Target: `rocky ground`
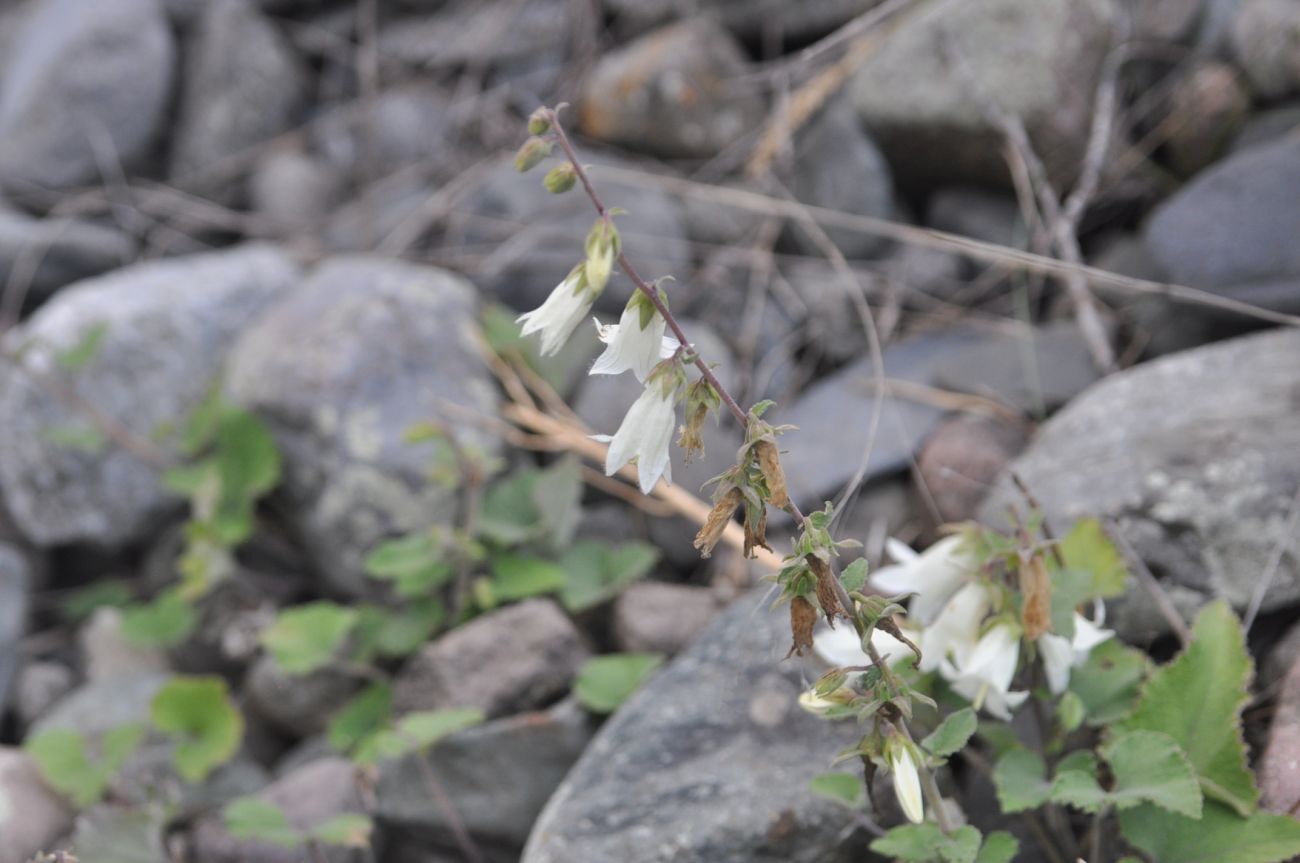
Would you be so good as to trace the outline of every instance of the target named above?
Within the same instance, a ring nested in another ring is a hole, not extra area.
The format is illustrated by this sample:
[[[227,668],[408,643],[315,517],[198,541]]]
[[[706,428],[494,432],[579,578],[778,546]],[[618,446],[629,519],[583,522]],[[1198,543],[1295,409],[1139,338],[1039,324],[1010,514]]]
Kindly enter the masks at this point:
[[[576,261],[593,213],[579,192],[553,197],[511,163],[531,110],[559,102],[606,201],[629,211],[619,220],[627,253],[648,276],[675,275],[666,288],[697,347],[745,402],[775,398],[792,494],[806,511],[850,488],[838,527],[877,560],[886,535],[926,543],[943,520],[1004,521],[1020,476],[1053,521],[1100,515],[1124,536],[1185,616],[1215,596],[1260,613],[1250,639],[1260,667],[1250,733],[1267,804],[1293,810],[1300,731],[1300,558],[1295,544],[1300,462],[1300,5],[1292,0],[918,0],[864,28],[873,0],[603,0],[21,0],[0,14],[0,863],[74,844],[84,860],[509,862],[869,860],[855,817],[806,793],[851,729],[818,723],[793,707],[814,666],[780,661],[787,644],[735,552],[698,560],[688,519],[578,479],[576,462],[528,449],[500,427],[512,400],[481,356],[479,322],[536,307]],[[371,556],[383,541],[454,523],[502,555],[463,566],[498,595],[462,625],[429,624],[401,651],[289,674],[258,637],[283,609],[318,601],[390,615],[419,604],[377,579]],[[164,648],[123,622],[174,586],[216,500],[162,477],[199,454],[182,433],[214,393],[271,433],[278,467],[237,542],[212,539],[225,576],[194,605],[198,623]],[[180,781],[166,742],[150,734],[95,798],[77,807],[49,788],[23,744],[44,731],[71,729],[94,750],[114,727],[150,721],[151,699],[179,674],[223,679],[244,725],[237,753],[200,782]],[[362,769],[340,753],[330,721],[378,679],[391,691],[393,717],[440,708],[479,708],[487,719],[434,747]],[[344,812],[373,817],[369,847],[289,848],[231,835],[220,807],[247,794],[274,803],[302,830]],[[625,379],[582,377],[598,345],[586,331],[544,375],[592,430],[611,433],[636,394]],[[670,659],[610,720],[571,689],[594,654],[652,653]],[[1171,640],[1147,593],[1134,589],[1113,611],[1124,638],[1166,652]],[[689,493],[730,465],[740,434],[726,423],[707,431],[705,458],[673,470]],[[465,524],[481,497],[464,453],[496,468],[485,513],[527,497],[527,519]],[[510,593],[505,562],[525,552],[561,563],[557,584]],[[450,481],[408,432],[432,421],[457,456]],[[602,582],[580,597],[573,576],[585,554],[598,556]],[[617,276],[596,310],[613,321],[630,287]],[[1046,272],[1047,258],[1096,269]]]

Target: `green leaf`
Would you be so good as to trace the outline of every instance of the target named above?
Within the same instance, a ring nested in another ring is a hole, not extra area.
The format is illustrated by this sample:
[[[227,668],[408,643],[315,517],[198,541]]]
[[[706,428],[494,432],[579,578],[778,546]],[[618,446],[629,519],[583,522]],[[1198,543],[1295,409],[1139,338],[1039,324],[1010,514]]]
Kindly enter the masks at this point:
[[[102,607],[124,607],[133,601],[134,594],[130,585],[125,581],[118,579],[102,579],[75,590],[59,601],[59,609],[62,615],[72,622],[80,622],[86,619],[96,610]]]
[[[72,346],[57,352],[54,356],[56,363],[66,371],[78,371],[90,364],[99,353],[109,328],[107,323],[101,322],[92,326],[83,332],[79,340]]]
[[[103,735],[99,743],[100,756],[92,761],[87,752],[87,742],[79,732],[68,729],[52,729],[30,737],[24,744],[24,749],[37,764],[43,776],[52,787],[66,796],[79,808],[84,808],[100,799],[112,778],[138,747],[144,736],[145,728],[138,724],[130,724],[111,729]]]
[[[921,745],[933,755],[944,758],[956,753],[963,748],[977,729],[978,719],[974,709],[965,708],[948,715],[933,732],[921,741]]]
[[[401,608],[392,610],[375,606],[369,606],[358,609],[358,618],[354,633],[355,648],[354,655],[359,661],[370,662],[376,655],[389,658],[407,656],[423,645],[443,622],[446,612],[442,602],[434,597],[409,603]]]
[[[550,561],[508,553],[501,553],[493,556],[491,563],[493,575],[493,592],[497,602],[506,602],[559,591],[564,587],[566,579],[565,569]]]
[[[1164,733],[1151,731],[1133,731],[1115,735],[1101,750],[1114,775],[1114,786],[1109,796],[1116,809],[1126,809],[1145,802],[1191,818],[1201,818],[1202,792],[1189,760],[1172,737]]]
[[[579,673],[576,680],[574,690],[579,700],[587,709],[597,713],[611,713],[637,689],[641,683],[663,660],[661,655],[628,653],[601,656],[588,660]]]
[[[868,565],[865,558],[858,558],[845,567],[839,576],[846,591],[850,592],[862,590],[868,577]]]
[[[1123,557],[1107,535],[1101,523],[1096,518],[1083,518],[1076,522],[1067,536],[1061,541],[1060,552],[1067,568],[1088,573],[1090,577],[1090,590],[1085,599],[1096,597],[1107,598],[1117,597],[1124,593],[1127,576],[1127,566]]]
[[[308,674],[327,665],[335,658],[356,622],[359,612],[329,602],[321,601],[284,610],[277,617],[276,621],[261,632],[261,643],[270,653],[279,669],[290,675]]]
[[[484,722],[484,714],[478,709],[463,708],[411,713],[401,718],[394,728],[382,730],[366,739],[354,755],[354,761],[360,764],[372,764],[380,760],[401,757],[413,752],[429,748],[448,735]]]
[[[223,808],[223,817],[226,828],[232,836],[238,839],[255,840],[287,848],[295,848],[305,844],[305,837],[297,830],[291,826],[284,812],[275,804],[255,798],[245,797],[231,801]]]
[[[1098,782],[1094,773],[1081,770],[1059,769],[1052,784],[1050,799],[1054,802],[1071,806],[1090,813],[1097,813],[1110,802],[1110,798]]]
[[[44,428],[41,433],[41,438],[52,445],[74,451],[92,455],[102,452],[108,443],[103,435],[95,427],[79,425],[56,425]]]
[[[1046,766],[1040,756],[1025,749],[1014,749],[1005,753],[996,763],[993,778],[1002,811],[1007,814],[1036,808],[1048,800],[1053,787],[1046,777]]]
[[[220,382],[214,382],[205,395],[203,399],[190,413],[184,425],[178,447],[183,455],[192,458],[197,456],[212,445],[216,438],[220,420],[227,407]]]
[[[386,726],[390,718],[393,694],[391,686],[384,683],[374,683],[350,701],[331,718],[327,730],[327,737],[330,744],[337,752],[352,753],[368,738]]]
[[[1086,717],[1086,707],[1082,699],[1075,692],[1067,690],[1060,699],[1057,710],[1056,717],[1062,731],[1069,733],[1080,727]]]
[[[334,817],[311,829],[310,834],[312,838],[324,844],[359,849],[369,848],[373,824],[372,820],[364,815],[353,813],[346,813]]]
[[[936,824],[908,824],[893,828],[870,844],[870,849],[876,853],[912,863],[975,863],[980,847],[981,835],[977,829],[969,825],[958,828],[946,837]]]
[[[1281,863],[1300,854],[1300,820],[1285,816],[1258,812],[1245,819],[1226,806],[1206,800],[1201,819],[1197,820],[1167,812],[1149,804],[1119,812],[1121,830],[1129,843],[1162,863]]]
[[[616,547],[606,542],[586,540],[576,543],[562,555],[558,565],[565,571],[565,580],[560,599],[570,612],[577,613],[587,610],[615,596],[628,584],[646,575],[658,560],[659,552],[654,546],[639,542],[629,542]]]
[[[1084,706],[1089,724],[1095,726],[1108,725],[1128,715],[1136,703],[1139,687],[1150,671],[1151,663],[1146,654],[1123,644],[1117,639],[1111,639],[1094,648],[1083,666],[1072,671],[1068,690],[1077,695]]]
[[[1011,863],[1019,849],[1019,842],[1014,836],[1004,831],[996,831],[987,835],[974,863]]]
[[[441,541],[430,531],[422,531],[384,542],[376,547],[365,560],[366,571],[373,577],[394,582],[394,591],[402,598],[421,598],[429,595],[448,581],[453,574],[453,569],[446,560]]]
[[[546,470],[533,469],[517,471],[492,485],[485,494],[478,521],[480,536],[502,545],[516,545],[538,539],[548,549],[557,552],[569,545],[581,515],[580,501],[582,492],[581,467],[576,458],[565,458]]]
[[[818,775],[811,780],[809,786],[812,793],[834,801],[856,807],[860,802],[863,796],[863,781],[859,776],[837,772],[831,772]]]
[[[1256,809],[1259,793],[1248,766],[1246,750],[1242,735],[1240,713],[1249,696],[1248,684],[1252,674],[1252,664],[1238,620],[1225,602],[1207,604],[1194,623],[1192,643],[1175,659],[1156,671],[1143,689],[1139,703],[1131,715],[1117,726],[1117,730],[1153,730],[1169,734],[1191,761],[1206,794],[1231,806],[1243,817]]]
[[[184,599],[176,589],[169,589],[158,595],[152,602],[126,607],[123,611],[121,626],[122,635],[129,641],[140,646],[155,647],[169,647],[183,642],[193,631],[197,623],[197,614],[192,604]]]
[[[243,717],[231,701],[226,682],[219,677],[177,677],[168,682],[153,699],[150,712],[153,723],[159,730],[179,737],[174,755],[176,766],[182,778],[191,782],[201,782],[211,770],[229,760],[237,751],[243,732]]]

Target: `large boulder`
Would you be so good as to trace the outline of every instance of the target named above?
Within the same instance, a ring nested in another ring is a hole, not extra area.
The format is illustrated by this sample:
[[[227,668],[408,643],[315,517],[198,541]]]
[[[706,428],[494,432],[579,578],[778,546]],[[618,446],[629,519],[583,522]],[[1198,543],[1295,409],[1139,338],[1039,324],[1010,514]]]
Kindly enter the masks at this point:
[[[179,499],[162,488],[156,468],[136,453],[108,441],[87,440],[87,435],[101,432],[88,416],[92,411],[122,426],[138,439],[155,441],[159,429],[180,422],[206,396],[237,333],[284,292],[297,277],[297,268],[282,253],[267,245],[250,245],[219,252],[139,264],[67,287],[6,339],[8,349],[22,352],[25,371],[9,364],[0,373],[0,415],[6,417],[6,442],[0,449],[0,491],[17,527],[32,541],[45,546],[76,541],[117,547],[141,537],[162,515],[179,504]],[[98,327],[102,332],[98,349],[83,368],[69,372],[58,367],[58,355],[82,344]],[[82,405],[56,393],[64,385]]]
[[[0,845],[0,863],[26,863],[32,855],[50,846],[72,828],[74,811],[69,804],[46,785],[35,762],[23,751],[8,747],[0,747],[0,835],[5,839]]]
[[[25,556],[18,549],[0,541],[0,713],[4,712],[7,704],[10,684],[14,677],[18,662],[18,644],[25,632],[26,620],[32,587],[31,569]]]
[[[474,418],[495,416],[498,396],[475,342],[477,300],[470,284],[445,270],[372,257],[333,257],[320,265],[304,284],[244,333],[231,355],[227,384],[232,398],[261,415],[275,434],[284,456],[284,492],[290,514],[320,572],[335,590],[357,596],[375,587],[361,564],[370,549],[388,537],[452,520],[457,509],[457,492],[429,482],[430,449],[406,441],[407,431],[418,422],[441,421],[462,444],[493,455],[501,446]]]
[[[1107,378],[1092,387],[1044,424],[1027,451],[1010,466],[980,511],[985,522],[1004,527],[1009,503],[1025,506],[1009,475],[1019,475],[1042,506],[1050,524],[1063,533],[1079,517],[1093,516],[1114,522],[1186,615],[1208,599],[1222,597],[1239,609],[1246,607],[1279,542],[1296,540],[1282,534],[1300,478],[1300,414],[1295,370],[1300,362],[1300,331],[1288,329],[1255,335],[1169,356]],[[1145,592],[1134,586],[1109,619],[1127,638],[1149,638],[1168,629]],[[1283,554],[1262,607],[1266,611],[1300,600],[1300,568],[1294,554]]]
[[[1245,72],[1255,94],[1262,100],[1270,100],[1300,93],[1300,7],[1291,0],[1241,0],[1232,24],[1231,39],[1233,54]]]
[[[809,779],[827,770],[837,752],[861,734],[853,723],[825,723],[798,708],[797,696],[818,671],[801,667],[798,661],[780,662],[791,640],[785,613],[767,611],[764,585],[720,615],[695,643],[638,691],[604,726],[542,812],[525,848],[522,863],[569,863],[573,861],[619,861],[623,863],[825,863],[865,859],[861,842],[844,840],[857,816],[850,810],[818,798],[808,790]]]
[[[34,3],[5,63],[0,86],[0,183],[24,191],[35,187],[59,189],[99,181],[105,158],[133,166],[146,155],[167,112],[173,79],[174,39],[159,0],[115,0],[109,4],[92,0],[42,0]]]
[[[1087,139],[1096,82],[1110,42],[1112,9],[1108,2],[1082,3],[1071,0],[939,0],[909,14],[875,54],[862,63],[848,87],[861,116],[903,183],[932,186],[946,182],[1010,182],[1002,152],[1004,138],[984,109],[980,99],[992,101],[1022,119],[1037,150],[1054,176],[1067,178],[1077,171]],[[964,62],[949,64],[950,46]]]

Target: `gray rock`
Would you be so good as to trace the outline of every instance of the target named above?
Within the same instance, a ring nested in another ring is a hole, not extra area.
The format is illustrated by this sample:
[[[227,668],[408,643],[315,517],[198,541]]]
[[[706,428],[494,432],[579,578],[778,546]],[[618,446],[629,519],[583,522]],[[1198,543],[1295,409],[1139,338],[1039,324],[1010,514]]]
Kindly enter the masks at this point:
[[[294,149],[275,149],[261,158],[249,180],[250,209],[273,220],[285,235],[305,232],[324,219],[332,210],[342,193],[343,179],[325,160]]]
[[[1277,542],[1300,479],[1300,467],[1293,456],[1300,444],[1300,412],[1296,408],[1295,368],[1300,360],[1300,332],[1287,329],[1247,337],[1169,356],[1110,377],[1095,385],[1043,425],[1029,449],[1010,466],[1038,499],[1054,528],[1061,534],[1080,516],[1112,519],[1186,613],[1210,598],[1225,598],[1240,610],[1246,606]],[[1127,639],[1148,638],[1167,628],[1145,592],[1134,585],[1108,618]],[[1294,555],[1284,555],[1261,608],[1266,611],[1300,600],[1300,570]],[[1008,503],[1024,503],[1005,475],[980,510],[985,523],[1003,527]]]
[[[1136,0],[1130,4],[1134,37],[1138,39],[1162,42],[1186,42],[1194,36],[1197,23],[1201,17],[1204,0]]]
[[[699,632],[703,630],[720,609],[710,589],[696,586],[647,581],[630,585],[615,601],[613,613],[613,635],[616,644],[621,651],[659,653],[671,656],[686,647]]]
[[[888,166],[874,143],[862,127],[852,107],[846,99],[837,98],[823,110],[822,114],[800,130],[794,145],[794,168],[790,188],[798,200],[809,205],[851,214],[880,218],[887,218],[892,211],[893,185]],[[827,235],[847,258],[863,258],[880,248],[881,238],[859,231],[826,228]],[[791,228],[797,244],[809,254],[819,254],[817,244],[796,225]]]
[[[30,566],[24,555],[18,549],[0,542],[0,714],[8,703],[9,689],[17,668],[19,642],[26,630],[28,608],[32,586],[32,575]]]
[[[396,18],[381,28],[378,50],[385,59],[409,66],[443,68],[467,64],[512,68],[563,59],[568,38],[584,23],[583,14],[556,0],[531,0],[511,10],[504,19],[500,7],[472,0],[453,0],[436,14]]]
[[[449,736],[433,747],[426,762],[452,802],[464,826],[476,840],[521,847],[540,811],[582,752],[594,733],[594,721],[570,698],[547,710],[503,718]],[[430,792],[425,773],[414,755],[381,763],[377,787],[376,817],[387,827],[450,844],[453,839],[446,814]]]
[[[731,35],[708,18],[694,18],[656,31],[602,56],[584,82],[578,115],[581,132],[601,141],[668,158],[700,158],[713,156],[758,127],[764,118],[764,108],[756,90],[739,88],[729,80],[749,70],[743,51]]]
[[[816,671],[780,661],[789,646],[788,615],[767,611],[764,585],[728,609],[688,649],[643,687],[606,723],[543,811],[524,850],[523,863],[618,860],[622,863],[824,863],[866,859],[859,841],[841,839],[855,815],[808,792],[808,780],[827,770],[836,752],[859,736],[855,725],[821,722],[796,706],[797,696]]]
[[[250,666],[245,681],[245,690],[249,708],[278,729],[297,737],[307,737],[325,730],[333,714],[347,703],[364,685],[363,679],[339,669],[325,668],[308,674],[294,675],[283,672],[269,655],[263,655]]]
[[[1271,109],[1256,112],[1249,117],[1232,144],[1232,153],[1273,142],[1300,128],[1300,102],[1293,101]]]
[[[275,782],[258,794],[257,798],[281,808],[292,826],[301,830],[311,828],[342,814],[364,814],[367,810],[363,785],[355,767],[346,759],[336,757],[312,761]],[[236,839],[227,831],[219,814],[203,817],[192,830],[190,846],[191,858],[195,863],[318,863],[323,860],[333,863],[369,863],[377,857],[372,849],[349,849],[338,846],[324,847],[316,857],[307,847],[291,849],[258,840]]]
[[[552,163],[547,162],[532,173],[521,176],[510,162],[501,162],[449,220],[452,235],[463,236],[466,244],[491,250],[475,276],[477,284],[493,291],[502,301],[522,312],[539,306],[581,258],[585,239],[596,218],[590,202],[576,190],[561,196],[545,191],[538,173]],[[600,167],[636,168],[637,164],[606,154],[582,153],[583,161],[594,163],[591,173],[607,206],[623,206],[630,212],[616,219],[626,252],[645,279],[688,274],[692,259],[682,208],[675,199],[660,189],[624,182],[603,174]],[[614,277],[599,301],[598,308],[617,315],[630,297],[629,282]]]
[[[139,646],[127,640],[121,632],[122,612],[117,608],[105,607],[96,610],[77,632],[77,642],[83,659],[85,679],[90,683],[103,682],[119,676],[135,676],[168,671],[165,652],[161,649]]]
[[[37,219],[18,211],[0,207],[0,284],[26,284],[28,306],[45,301],[55,291],[71,283],[123,265],[134,257],[136,249],[135,241],[117,229],[89,221],[73,219]]]
[[[533,599],[495,610],[453,630],[421,648],[406,663],[394,681],[394,710],[398,713],[447,708],[479,708],[492,717],[541,707],[565,693],[590,651],[575,626],[551,600]]]
[[[1293,135],[1269,145],[1246,150],[1211,167],[1154,211],[1146,227],[1144,238],[1157,264],[1170,275],[1172,281],[1291,313],[1300,311],[1300,245],[1294,241],[1300,234],[1300,200],[1294,192],[1300,185],[1300,136]]]
[[[24,664],[19,670],[14,684],[13,697],[13,707],[20,727],[25,729],[41,717],[48,709],[76,686],[76,676],[68,666],[55,661],[35,661]]]
[[[941,522],[959,522],[974,518],[980,503],[999,474],[1023,448],[1026,442],[1025,429],[991,417],[968,414],[946,419],[927,440],[917,459],[917,477],[937,511],[936,515]]]
[[[1300,622],[1290,626],[1269,650],[1267,654],[1257,668],[1257,672],[1253,685],[1257,690],[1271,692],[1282,685],[1285,678],[1300,655]]]
[[[87,738],[95,738],[118,726],[134,723],[149,724],[150,702],[171,677],[163,673],[149,673],[133,677],[121,677],[79,686],[57,702],[30,729],[31,734],[58,729],[72,730]]]
[[[82,399],[144,440],[155,440],[158,429],[187,416],[207,393],[237,332],[287,289],[298,273],[294,265],[271,246],[251,245],[209,254],[139,264],[67,287],[10,336],[10,349],[25,349],[25,365],[45,375],[60,375],[54,356],[81,343],[95,327],[104,327],[99,349],[88,365],[63,379]],[[83,415],[11,366],[0,375],[0,414],[9,418],[6,446],[0,449],[0,490],[18,528],[32,541],[45,546],[78,541],[115,547],[136,539],[179,500],[161,486],[156,471],[136,455],[117,446],[75,447],[61,442],[58,431],[97,432]]]
[[[1242,0],[1232,23],[1231,40],[1232,50],[1238,64],[1243,68],[1255,95],[1262,100],[1274,100],[1300,93],[1300,8],[1291,0]]]
[[[978,188],[966,186],[953,186],[937,190],[930,198],[927,209],[926,224],[930,227],[983,241],[1021,249],[1028,247],[1028,235],[1018,203],[1009,196]]]
[[[5,839],[0,845],[0,863],[25,863],[38,852],[49,847],[72,828],[74,811],[65,801],[45,784],[36,763],[20,749],[0,746],[0,835]]]
[[[218,766],[199,783],[182,780],[175,766],[175,743],[159,738],[150,738],[128,760],[110,782],[109,791],[115,802],[142,807],[164,795],[175,807],[173,818],[188,819],[220,807],[234,799],[258,792],[271,781],[268,771],[242,751],[230,760]]]
[[[756,37],[774,34],[791,39],[802,40],[829,32],[875,5],[876,0],[805,0],[793,5],[783,0],[634,0],[605,0],[604,5],[613,13],[615,26],[622,30],[640,30],[652,25],[664,23],[685,12],[702,12],[721,22],[729,29],[741,36]]]
[[[335,167],[348,170],[361,169],[366,175],[385,175],[405,166],[446,156],[450,100],[440,91],[427,85],[406,85],[384,90],[372,102],[363,102],[354,109],[331,112],[310,127],[310,137],[314,151],[318,152]]]
[[[1249,113],[1250,100],[1241,82],[1239,73],[1229,64],[1205,59],[1176,81],[1169,99],[1168,114],[1164,120],[1171,132],[1163,146],[1171,165],[1178,173],[1188,177],[1208,166],[1223,154]]]
[[[103,158],[115,158],[130,167],[145,157],[168,107],[173,75],[174,43],[159,0],[123,0],[109,4],[83,0],[46,0],[34,3],[6,61],[0,87],[0,183],[25,191],[33,186],[59,189],[99,181]]]
[[[171,156],[170,172],[173,180],[186,185],[219,162],[292,127],[307,87],[304,75],[291,47],[271,22],[248,0],[210,0],[197,20],[185,50],[183,85]]]
[[[1300,772],[1296,769],[1300,759],[1300,661],[1293,658],[1292,664],[1282,683],[1282,688],[1275,707],[1266,745],[1256,766],[1261,792],[1261,805],[1265,810],[1282,814],[1291,814],[1300,799]]]
[[[1002,153],[1002,136],[990,122],[971,87],[1023,120],[1034,144],[1053,176],[1068,178],[1078,170],[1087,135],[1096,80],[1109,43],[1113,9],[1108,2],[1080,3],[1069,0],[944,0],[917,11],[900,24],[881,48],[861,65],[849,85],[851,96],[877,144],[881,146],[901,184],[940,185],[946,182],[1010,183]],[[971,82],[964,69],[948,68],[946,40],[952,39],[970,67]]]
[[[501,443],[460,413],[450,413],[449,403],[481,416],[494,416],[498,397],[472,338],[477,306],[472,288],[459,277],[439,269],[359,255],[327,260],[294,292],[243,334],[230,359],[227,382],[232,398],[263,416],[275,433],[284,457],[284,492],[293,518],[316,565],[333,589],[358,596],[377,588],[362,569],[363,557],[384,538],[452,519],[457,505],[457,494],[427,481],[429,450],[405,442],[406,431],[415,423],[441,418],[462,443],[495,454]]]

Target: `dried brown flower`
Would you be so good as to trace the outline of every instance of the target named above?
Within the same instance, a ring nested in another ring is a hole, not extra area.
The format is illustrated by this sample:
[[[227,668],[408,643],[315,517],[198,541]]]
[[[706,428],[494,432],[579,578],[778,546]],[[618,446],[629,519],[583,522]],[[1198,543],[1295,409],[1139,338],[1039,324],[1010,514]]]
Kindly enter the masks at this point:
[[[816,577],[816,595],[829,625],[833,627],[835,615],[843,613],[834,584],[834,576],[829,565],[820,558],[813,554],[808,554],[806,559],[812,571]]]
[[[785,476],[780,460],[778,448],[773,441],[764,439],[754,443],[753,448],[760,468],[766,481],[770,496],[768,502],[773,506],[783,509],[789,506],[790,501]]]
[[[1036,552],[1027,560],[1022,562],[1019,571],[1019,580],[1022,597],[1022,611],[1021,620],[1026,638],[1032,641],[1051,629],[1051,581],[1042,553]]]
[[[792,646],[786,657],[793,655],[803,656],[803,649],[813,647],[812,633],[817,620],[817,610],[807,599],[801,596],[797,596],[792,599],[790,606],[790,619],[792,638]]]
[[[707,517],[705,523],[694,538],[693,544],[703,558],[709,558],[735,513],[744,499],[740,489],[733,487],[717,501]]]

